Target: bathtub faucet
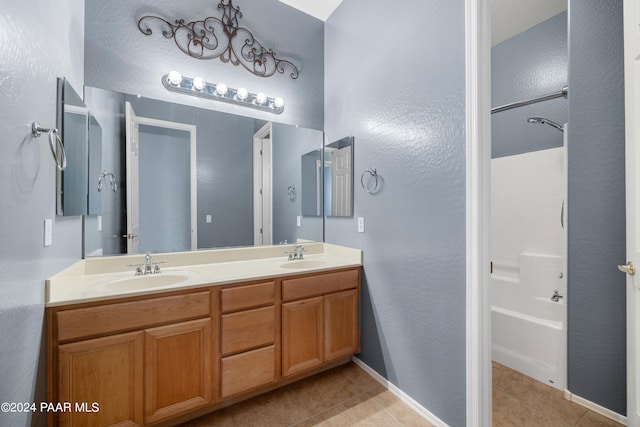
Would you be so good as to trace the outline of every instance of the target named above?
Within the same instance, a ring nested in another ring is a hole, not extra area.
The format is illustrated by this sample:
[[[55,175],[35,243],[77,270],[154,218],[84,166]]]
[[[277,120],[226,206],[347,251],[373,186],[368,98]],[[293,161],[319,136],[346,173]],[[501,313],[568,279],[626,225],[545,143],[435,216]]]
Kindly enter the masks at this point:
[[[560,292],[558,290],[554,290],[554,293],[551,299],[554,302],[559,302],[560,299],[564,297],[558,293]]]

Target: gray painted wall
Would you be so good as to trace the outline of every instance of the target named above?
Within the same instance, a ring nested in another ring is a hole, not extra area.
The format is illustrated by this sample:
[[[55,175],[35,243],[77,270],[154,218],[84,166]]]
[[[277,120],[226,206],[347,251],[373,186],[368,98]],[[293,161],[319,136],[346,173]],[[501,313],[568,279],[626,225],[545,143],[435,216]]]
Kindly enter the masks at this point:
[[[569,8],[569,76],[570,86],[569,109],[568,174],[569,183],[568,218],[569,249],[568,268],[568,371],[569,390],[577,395],[621,414],[626,414],[625,275],[616,271],[616,264],[625,263],[624,93],[623,78],[623,45],[622,0],[571,0]]]
[[[491,60],[492,74],[492,107],[560,91],[567,83],[568,73],[567,54],[567,13],[564,12],[540,24],[493,47]],[[561,124],[566,123],[568,118],[568,101],[562,98],[498,113],[492,115],[492,158],[518,154],[563,146],[563,136],[561,132],[545,125],[527,123],[527,117],[541,116]]]
[[[301,66],[298,80],[292,80],[287,74],[266,78],[254,76],[243,69],[217,60],[200,60],[189,57],[178,50],[173,41],[156,33],[152,36],[145,36],[137,28],[137,20],[144,15],[154,15],[164,17],[171,22],[175,19],[198,20],[208,16],[220,16],[215,3],[210,0],[193,0],[186,2],[163,0],[151,2],[147,0],[119,1],[86,0],[87,25],[85,51],[86,60],[85,79],[87,85],[206,108],[317,129],[323,129],[323,23],[276,0],[246,1],[238,3],[243,15],[239,25],[250,29],[256,38],[283,58],[289,58]],[[161,84],[161,77],[173,68],[185,75],[193,77],[199,75],[209,81],[222,81],[235,88],[244,86],[252,92],[263,91],[271,96],[282,96],[286,103],[284,113],[278,115],[168,92]]]
[[[465,274],[463,266],[465,262],[465,14],[463,1],[437,0],[420,1],[401,0],[392,4],[381,0],[345,0],[327,22],[325,30],[325,140],[333,141],[349,135],[355,136],[355,194],[353,218],[326,218],[326,242],[364,249],[364,268],[361,307],[362,337],[361,359],[450,426],[465,426]],[[368,167],[376,167],[385,185],[377,195],[368,195],[359,185],[360,174]],[[365,233],[357,233],[358,216],[365,217]]]
[[[0,402],[19,402],[46,401],[46,379],[43,336],[44,292],[44,279],[81,257],[81,222],[79,217],[55,218],[55,169],[46,138],[33,139],[30,134],[30,123],[36,120],[46,127],[56,126],[56,77],[67,76],[80,93],[83,82],[83,65],[84,5],[82,0],[33,0],[28,3],[3,1],[0,20],[0,97],[3,101],[0,107],[0,125],[4,155],[0,156],[0,196],[2,203],[0,232],[0,344]],[[32,417],[31,413],[0,413],[0,426],[30,426]],[[43,247],[43,222],[45,218],[54,219],[52,247]],[[36,424],[44,425],[44,418],[36,416]]]

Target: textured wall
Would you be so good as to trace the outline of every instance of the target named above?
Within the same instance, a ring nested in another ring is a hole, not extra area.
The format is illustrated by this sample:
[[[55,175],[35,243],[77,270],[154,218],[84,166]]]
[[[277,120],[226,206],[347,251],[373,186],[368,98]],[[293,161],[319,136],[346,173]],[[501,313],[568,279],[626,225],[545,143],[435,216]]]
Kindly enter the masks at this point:
[[[85,77],[87,85],[181,103],[316,129],[323,129],[323,23],[276,0],[246,1],[235,2],[243,14],[239,25],[250,29],[256,38],[283,58],[287,58],[300,65],[300,74],[298,80],[292,80],[287,74],[264,78],[254,76],[242,68],[223,63],[218,60],[200,60],[191,58],[179,51],[172,40],[163,38],[160,33],[145,37],[137,28],[137,20],[143,15],[154,15],[164,17],[170,21],[183,17],[187,22],[210,16],[220,17],[215,1],[207,0],[192,0],[188,2],[165,0],[151,2],[147,0],[117,1],[86,0],[86,62]],[[210,81],[222,81],[235,88],[243,86],[254,92],[263,91],[272,96],[281,95],[286,101],[285,111],[278,115],[168,92],[160,83],[161,77],[173,68],[188,76],[200,76]]]
[[[569,244],[568,341],[569,390],[573,393],[621,414],[626,413],[625,275],[616,271],[616,264],[625,263],[624,102],[622,0],[571,0],[569,10],[570,15],[569,38],[569,79],[570,83],[568,161],[569,197],[568,222]]]
[[[568,66],[567,61],[567,13],[565,12],[543,22],[497,45],[492,48],[492,107],[556,92],[567,85]],[[568,101],[561,98],[498,113],[492,115],[492,158],[500,157],[562,146],[563,140],[562,133],[546,125],[527,123],[527,117],[538,116],[544,117],[563,125],[568,119]]]
[[[346,0],[327,21],[325,32],[325,130],[328,142],[350,135],[354,136],[355,183],[354,218],[326,218],[326,242],[364,249],[364,268],[361,307],[362,335],[362,360],[451,426],[465,426],[465,135],[465,20],[464,1],[437,0],[385,2],[381,0]],[[361,173],[368,167],[376,167],[385,182],[382,191],[372,196],[363,191],[359,182]],[[365,217],[365,234],[356,233],[358,216]]]
[[[30,123],[35,120],[48,127],[56,124],[56,77],[67,76],[80,93],[83,85],[83,34],[84,5],[82,0],[34,0],[28,3],[3,1],[0,19],[0,97],[3,101],[0,107],[0,125],[3,154],[0,158],[0,195],[2,202],[0,231],[0,344],[0,402],[27,402],[46,400],[44,358],[38,358],[44,352],[43,341],[44,279],[81,257],[81,222],[79,218],[55,218],[55,169],[46,138],[33,139],[30,134]],[[28,413],[0,413],[0,426],[28,426],[33,415]],[[43,248],[43,221],[46,217],[54,219],[53,246]]]

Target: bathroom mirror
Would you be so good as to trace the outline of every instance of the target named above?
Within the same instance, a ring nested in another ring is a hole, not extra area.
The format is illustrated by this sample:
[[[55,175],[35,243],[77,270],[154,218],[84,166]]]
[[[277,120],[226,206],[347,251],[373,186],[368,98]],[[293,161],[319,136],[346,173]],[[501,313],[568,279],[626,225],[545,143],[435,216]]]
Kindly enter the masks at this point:
[[[132,252],[159,252],[228,247],[277,244],[286,242],[323,240],[323,216],[302,217],[302,200],[305,196],[300,159],[305,153],[322,150],[324,132],[151,99],[85,86],[85,102],[102,126],[102,169],[114,174],[118,192],[103,189],[101,194],[102,216],[87,215],[84,219],[84,256],[109,255]],[[140,184],[134,189],[127,175],[131,168],[127,163],[127,128],[137,130]],[[126,207],[136,196],[139,209],[139,228],[129,227],[131,210]],[[139,247],[131,249],[136,240]],[[145,238],[144,233],[154,239]]]
[[[325,183],[324,190],[324,212],[326,216],[339,217],[351,217],[353,213],[353,159],[354,137],[349,136],[326,145],[324,151],[324,179]]]
[[[66,78],[58,78],[57,127],[61,133],[67,160],[67,166],[64,171],[57,170],[57,215],[74,216],[100,213],[101,207],[96,188],[92,185],[97,183],[102,154],[101,143],[102,138],[100,125]]]
[[[324,173],[322,149],[317,149],[301,155],[302,186],[302,215],[309,217],[323,216],[323,181]]]

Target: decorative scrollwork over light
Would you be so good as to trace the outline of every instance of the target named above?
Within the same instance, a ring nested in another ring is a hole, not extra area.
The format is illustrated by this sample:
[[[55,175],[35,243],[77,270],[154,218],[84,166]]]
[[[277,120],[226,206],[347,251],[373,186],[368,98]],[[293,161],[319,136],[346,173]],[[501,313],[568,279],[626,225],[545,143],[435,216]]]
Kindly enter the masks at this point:
[[[242,16],[239,7],[234,7],[231,0],[221,0],[217,7],[223,11],[222,19],[215,17],[207,17],[202,20],[185,23],[185,19],[179,19],[172,23],[160,17],[148,15],[139,19],[138,28],[144,35],[153,35],[152,24],[157,24],[164,37],[173,39],[179,49],[184,53],[196,59],[214,59],[218,58],[225,63],[229,62],[236,66],[240,65],[256,76],[265,77],[273,76],[276,72],[283,74],[288,70],[292,79],[297,79],[299,72],[298,68],[290,61],[277,58],[274,50],[265,48],[248,29],[239,26],[239,20]]]

